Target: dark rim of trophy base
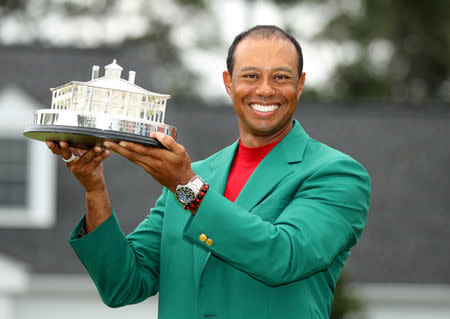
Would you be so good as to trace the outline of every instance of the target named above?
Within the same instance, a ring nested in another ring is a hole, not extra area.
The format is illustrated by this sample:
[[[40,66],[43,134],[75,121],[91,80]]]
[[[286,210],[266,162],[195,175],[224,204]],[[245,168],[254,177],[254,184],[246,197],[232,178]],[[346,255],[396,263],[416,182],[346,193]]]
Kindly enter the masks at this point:
[[[165,148],[159,141],[154,138],[128,133],[115,131],[90,128],[63,126],[49,126],[34,126],[29,128],[24,131],[24,136],[37,140],[45,142],[47,140],[58,142],[61,141],[67,141],[71,146],[88,149],[94,146],[101,146],[104,141],[111,141],[116,142],[123,141],[127,141],[144,145]]]

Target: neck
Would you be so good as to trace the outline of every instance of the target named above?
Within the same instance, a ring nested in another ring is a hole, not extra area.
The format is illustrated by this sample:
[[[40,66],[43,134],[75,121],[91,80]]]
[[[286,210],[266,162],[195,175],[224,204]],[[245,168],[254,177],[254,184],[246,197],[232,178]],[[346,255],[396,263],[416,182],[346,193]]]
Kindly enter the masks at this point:
[[[251,132],[244,132],[241,128],[240,133],[240,140],[241,144],[247,147],[260,147],[269,144],[273,142],[279,141],[285,137],[289,133],[292,128],[292,121],[290,121],[289,125],[277,132],[273,134],[264,135],[260,134],[255,134]]]

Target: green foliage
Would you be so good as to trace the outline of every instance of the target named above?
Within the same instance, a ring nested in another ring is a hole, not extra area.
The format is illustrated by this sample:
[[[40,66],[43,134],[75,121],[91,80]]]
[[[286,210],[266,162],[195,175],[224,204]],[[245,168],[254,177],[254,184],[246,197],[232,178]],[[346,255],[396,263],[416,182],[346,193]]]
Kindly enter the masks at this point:
[[[321,6],[333,14],[321,32],[309,40],[316,41],[324,41],[338,45],[349,44],[356,50],[355,58],[340,62],[322,89],[308,88],[303,94],[303,100],[386,100],[416,102],[429,105],[450,104],[450,31],[450,0],[436,0],[430,3],[419,0],[379,0],[375,1],[363,0],[271,0],[279,9],[280,14],[291,18],[284,20],[282,27],[295,34],[298,22],[294,23],[290,14],[297,7],[307,4],[311,8]],[[166,88],[177,95],[191,94],[195,84],[195,76],[181,61],[182,49],[170,38],[175,23],[183,25],[183,21],[170,21],[153,13],[152,6],[161,3],[156,1],[143,0],[139,10],[144,13],[147,24],[144,35],[140,36],[130,35],[121,40],[126,43],[147,44],[151,62],[158,69],[166,68],[169,74],[176,74],[176,79],[169,81],[171,86]],[[28,34],[28,39],[37,44],[49,45],[49,39],[41,35],[39,24],[47,17],[57,14],[61,14],[68,19],[84,16],[98,19],[113,14],[122,2],[115,0],[82,1],[78,0],[0,0],[0,28],[3,18],[12,17],[21,23]],[[195,30],[202,35],[195,40],[195,46],[206,50],[219,49],[226,51],[225,44],[214,28],[221,28],[216,25],[211,28],[215,15],[210,13],[211,3],[205,0],[172,0],[172,4],[178,6],[183,19],[205,19],[205,28],[213,31]],[[260,0],[242,0],[249,13],[253,12]],[[440,103],[424,103],[425,100]],[[182,91],[173,91],[174,87]]]
[[[157,2],[145,1],[140,2],[140,9],[146,20],[145,33],[140,36],[130,35],[123,38],[120,45],[137,47],[147,52],[148,63],[152,65],[152,79],[156,84],[155,90],[160,86],[161,90],[168,91],[180,98],[189,97],[195,92],[194,87],[198,77],[184,65],[181,59],[181,53],[176,43],[171,40],[171,34],[173,27],[173,21],[168,21],[152,12],[152,5],[161,5]],[[99,21],[106,16],[112,16],[120,10],[120,0],[100,0],[90,1],[68,0],[44,0],[36,1],[14,0],[0,0],[0,23],[2,18],[13,18],[25,27],[30,44],[49,46],[56,45],[46,36],[39,32],[41,22],[53,15],[60,15],[67,21],[81,17],[87,17]],[[186,17],[192,17],[196,11],[202,12],[207,10],[204,0],[174,0],[175,5],[179,7]],[[109,45],[99,40],[98,46]]]
[[[376,100],[383,100],[417,102],[421,104],[425,101],[438,102],[426,105],[450,104],[450,31],[450,0],[436,0],[430,3],[419,0],[290,0],[272,0],[288,18],[290,12],[297,6],[308,5],[312,7],[320,5],[334,14],[321,32],[310,40],[331,42],[337,44],[350,44],[357,49],[357,57],[351,61],[341,61],[323,88],[319,91],[311,89],[304,93],[302,99],[307,100]],[[297,24],[286,18],[282,27],[295,34]],[[244,2],[255,4],[258,0],[244,0]]]
[[[379,0],[375,1],[361,0],[361,10],[353,15],[341,6],[345,1],[335,2],[338,14],[330,21],[320,35],[320,39],[329,39],[339,42],[351,41],[358,44],[360,49],[358,57],[353,63],[340,65],[335,71],[332,83],[332,90],[336,98],[344,99],[353,98],[389,98],[399,100],[421,101],[426,100],[440,100],[448,103],[449,92],[444,92],[449,89],[450,71],[450,2],[446,0],[437,0],[430,3],[418,0]],[[377,52],[384,53],[376,48],[379,43],[389,44],[385,49],[390,51],[385,60],[378,59]]]
[[[206,4],[204,0],[176,0],[177,3],[182,6],[190,6],[198,10],[199,9],[204,9],[206,8]]]
[[[5,14],[9,14],[12,12],[14,12],[19,11],[24,9],[26,2],[26,0],[0,0],[0,13]]]

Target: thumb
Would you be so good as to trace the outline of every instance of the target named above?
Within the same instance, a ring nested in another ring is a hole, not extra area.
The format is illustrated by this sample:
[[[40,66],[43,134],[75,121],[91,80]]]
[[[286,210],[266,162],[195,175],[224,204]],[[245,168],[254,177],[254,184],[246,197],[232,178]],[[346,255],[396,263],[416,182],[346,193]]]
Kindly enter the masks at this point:
[[[160,132],[152,132],[151,135],[151,137],[156,138],[162,145],[168,149],[168,150],[173,151],[175,150],[177,144],[174,139],[170,136],[167,135]]]

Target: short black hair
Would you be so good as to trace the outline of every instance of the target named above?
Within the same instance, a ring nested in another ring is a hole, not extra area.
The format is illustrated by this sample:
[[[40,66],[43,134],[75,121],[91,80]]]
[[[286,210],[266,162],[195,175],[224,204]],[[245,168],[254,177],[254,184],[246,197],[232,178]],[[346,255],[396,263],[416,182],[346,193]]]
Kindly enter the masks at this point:
[[[282,39],[289,40],[294,46],[298,54],[298,66],[299,78],[302,74],[303,66],[303,56],[301,47],[297,40],[294,37],[275,25],[257,25],[237,35],[234,39],[231,45],[228,50],[228,55],[226,60],[228,72],[232,75],[235,59],[235,51],[238,44],[243,40],[248,37],[252,38],[273,39]]]

